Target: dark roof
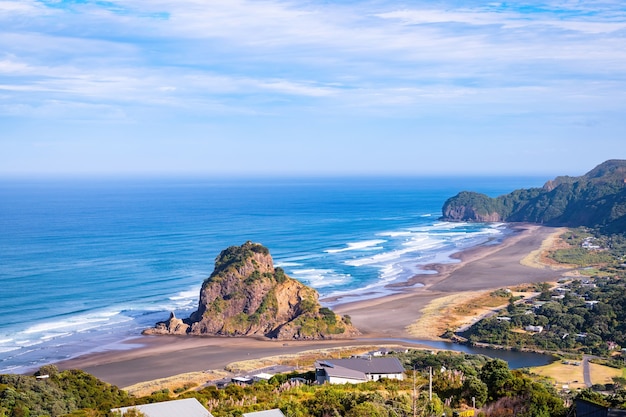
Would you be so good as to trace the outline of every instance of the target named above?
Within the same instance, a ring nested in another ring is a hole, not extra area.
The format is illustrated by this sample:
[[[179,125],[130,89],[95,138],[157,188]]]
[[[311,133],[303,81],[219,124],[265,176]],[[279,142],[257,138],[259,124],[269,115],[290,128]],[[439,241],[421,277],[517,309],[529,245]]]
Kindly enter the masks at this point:
[[[404,368],[398,358],[394,357],[386,357],[382,358],[378,357],[370,357],[368,358],[357,358],[335,359],[330,359],[318,363],[323,367],[339,367],[367,374],[387,374],[402,373],[404,372]]]
[[[580,417],[621,417],[626,416],[626,410],[622,409],[618,409],[610,408],[582,399],[575,399],[576,411],[576,415]]]

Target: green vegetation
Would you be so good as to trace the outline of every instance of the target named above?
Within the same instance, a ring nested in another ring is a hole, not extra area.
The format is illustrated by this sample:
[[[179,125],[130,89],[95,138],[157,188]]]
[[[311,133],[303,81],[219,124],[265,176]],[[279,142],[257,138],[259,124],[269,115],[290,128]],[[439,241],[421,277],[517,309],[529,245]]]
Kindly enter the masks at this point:
[[[468,408],[474,403],[485,411],[484,416],[505,415],[506,408],[498,405],[503,399],[507,399],[507,404],[516,403],[516,416],[565,416],[566,412],[563,402],[552,388],[519,371],[511,371],[505,362],[480,356],[443,352],[435,354],[423,351],[413,351],[398,355],[407,370],[403,381],[385,379],[361,384],[329,385],[311,385],[315,377],[314,371],[273,376],[269,382],[261,382],[248,386],[229,385],[223,390],[211,385],[194,391],[181,392],[178,396],[167,390],[157,391],[146,397],[135,398],[80,371],[67,371],[54,374],[43,380],[28,376],[0,375],[0,417],[37,416],[108,417],[112,408],[194,397],[216,417],[240,416],[245,412],[279,408],[289,417],[312,417],[343,416],[352,417],[379,416],[384,417],[411,416],[452,415],[453,410]],[[432,370],[432,400],[428,393],[429,370]],[[295,378],[308,380],[309,384],[298,383]]]
[[[624,263],[626,251],[626,234],[620,234],[604,235],[597,231],[587,228],[581,227],[570,230],[561,236],[564,241],[569,244],[568,248],[555,250],[551,255],[552,259],[558,262],[566,264],[571,264],[579,266],[601,266],[603,275],[610,275],[619,274],[622,269],[620,265]]]
[[[521,303],[510,297],[508,307],[494,316],[481,320],[463,334],[471,343],[482,343],[507,346],[513,348],[556,351],[577,354],[588,353],[605,357],[621,347],[626,347],[626,267],[624,263],[626,251],[626,234],[603,235],[596,230],[581,227],[569,230],[560,237],[570,246],[555,251],[549,255],[555,261],[579,267],[582,278],[559,284],[554,290],[546,283],[536,284],[536,291],[540,292],[539,296]]]
[[[588,353],[605,356],[619,346],[626,346],[626,284],[623,279],[599,277],[592,279],[575,280],[570,283],[561,285],[555,291],[545,290],[537,299],[522,303],[510,303],[505,311],[501,311],[499,315],[482,320],[473,326],[465,335],[470,341],[515,347],[578,353]]]
[[[581,177],[559,177],[549,182],[542,188],[522,189],[494,198],[478,193],[464,191],[446,201],[442,209],[444,217],[452,215],[452,220],[475,220],[497,212],[502,220],[514,222],[530,222],[549,225],[574,227],[583,226],[594,228],[608,234],[623,233],[626,229],[626,161],[618,160],[611,160],[605,162]],[[462,218],[453,217],[458,213],[464,213]]]
[[[0,417],[59,416],[71,413],[81,409],[88,409],[93,411],[92,415],[104,415],[109,412],[111,408],[120,406],[133,405],[134,399],[116,387],[102,382],[91,375],[79,370],[72,370],[60,372],[53,366],[45,366],[36,375],[49,377],[38,378],[34,376],[12,375],[0,375]]]
[[[249,241],[240,246],[231,246],[221,252],[216,259],[214,272],[211,277],[217,276],[228,270],[242,267],[248,259],[253,258],[255,253],[266,255],[270,254],[268,248],[261,245]]]

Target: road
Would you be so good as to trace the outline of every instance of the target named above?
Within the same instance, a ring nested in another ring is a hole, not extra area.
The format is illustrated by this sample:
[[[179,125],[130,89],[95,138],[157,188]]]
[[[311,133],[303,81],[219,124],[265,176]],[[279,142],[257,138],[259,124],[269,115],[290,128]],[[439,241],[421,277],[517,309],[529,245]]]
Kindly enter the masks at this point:
[[[582,365],[583,367],[583,374],[584,382],[587,387],[591,387],[593,385],[591,379],[591,374],[590,369],[589,360],[593,358],[593,356],[585,355],[583,355]]]

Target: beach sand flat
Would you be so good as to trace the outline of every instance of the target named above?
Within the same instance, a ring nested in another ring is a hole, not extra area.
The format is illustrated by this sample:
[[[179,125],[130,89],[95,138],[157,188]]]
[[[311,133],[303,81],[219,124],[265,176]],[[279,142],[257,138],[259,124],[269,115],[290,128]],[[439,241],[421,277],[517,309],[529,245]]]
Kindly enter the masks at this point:
[[[557,281],[563,271],[537,265],[528,266],[528,262],[521,263],[528,255],[541,248],[547,238],[549,242],[561,230],[542,226],[525,224],[512,226],[517,231],[498,245],[485,245],[456,254],[459,263],[429,266],[438,274],[420,275],[413,278],[402,287],[400,293],[376,299],[353,302],[339,305],[333,309],[340,315],[348,314],[357,328],[363,333],[359,338],[347,340],[305,341],[279,341],[254,338],[198,337],[174,336],[144,336],[128,341],[129,349],[97,353],[58,363],[59,369],[82,369],[107,382],[123,387],[142,382],[195,371],[224,369],[229,363],[284,354],[292,354],[313,349],[320,349],[344,346],[373,345],[378,338],[381,344],[388,343],[385,339],[416,339],[415,334],[410,334],[408,328],[420,318],[423,309],[431,302],[439,298],[471,291],[482,291],[528,283]],[[402,344],[419,346],[418,340]],[[413,287],[417,283],[422,283],[424,287]]]

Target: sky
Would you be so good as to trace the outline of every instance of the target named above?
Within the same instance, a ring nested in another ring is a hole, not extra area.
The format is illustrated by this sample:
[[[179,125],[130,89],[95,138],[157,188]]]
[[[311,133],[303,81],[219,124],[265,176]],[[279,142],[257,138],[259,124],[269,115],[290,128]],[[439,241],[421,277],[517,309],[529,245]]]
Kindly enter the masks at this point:
[[[626,4],[623,0],[589,1],[556,0],[501,2],[454,1],[262,0],[0,0],[0,176],[272,175],[581,175],[607,159],[626,159]]]

